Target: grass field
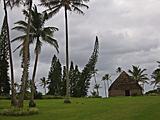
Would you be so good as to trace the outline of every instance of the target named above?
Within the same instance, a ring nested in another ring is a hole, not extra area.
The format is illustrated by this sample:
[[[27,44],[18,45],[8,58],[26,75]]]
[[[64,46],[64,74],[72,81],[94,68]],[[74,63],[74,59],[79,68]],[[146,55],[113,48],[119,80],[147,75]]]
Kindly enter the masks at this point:
[[[156,96],[149,96],[143,97],[118,97],[114,98],[104,99],[86,98],[72,99],[72,104],[63,104],[63,99],[59,99],[59,100],[55,99],[49,100],[38,100],[36,101],[39,109],[40,110],[39,114],[31,116],[13,117],[4,116],[0,116],[0,120],[160,120],[160,97]],[[9,107],[9,101],[5,100],[0,100],[0,111],[5,108]]]

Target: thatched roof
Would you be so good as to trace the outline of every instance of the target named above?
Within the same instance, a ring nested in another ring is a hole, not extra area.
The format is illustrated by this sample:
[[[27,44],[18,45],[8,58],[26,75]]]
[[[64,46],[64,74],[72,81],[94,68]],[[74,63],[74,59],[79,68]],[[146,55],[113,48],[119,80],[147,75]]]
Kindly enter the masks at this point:
[[[112,90],[127,90],[134,89],[138,89],[142,90],[142,88],[138,83],[138,82],[134,80],[133,80],[124,70],[112,84],[109,89],[109,91]]]

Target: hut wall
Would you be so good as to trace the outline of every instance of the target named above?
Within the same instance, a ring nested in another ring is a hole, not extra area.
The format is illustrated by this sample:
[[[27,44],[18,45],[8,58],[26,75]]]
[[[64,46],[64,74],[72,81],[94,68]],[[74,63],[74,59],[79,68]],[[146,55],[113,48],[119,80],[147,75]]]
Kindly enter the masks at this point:
[[[115,96],[125,96],[124,90],[111,90],[110,92],[109,90],[109,95],[110,97]]]
[[[125,96],[125,90],[110,90],[109,93],[109,97],[120,96]],[[132,89],[134,90],[130,90],[130,95],[133,96],[138,96],[142,95],[142,91],[138,89]]]
[[[142,91],[139,89],[134,89],[132,90],[131,91],[131,96],[138,96],[142,95]]]

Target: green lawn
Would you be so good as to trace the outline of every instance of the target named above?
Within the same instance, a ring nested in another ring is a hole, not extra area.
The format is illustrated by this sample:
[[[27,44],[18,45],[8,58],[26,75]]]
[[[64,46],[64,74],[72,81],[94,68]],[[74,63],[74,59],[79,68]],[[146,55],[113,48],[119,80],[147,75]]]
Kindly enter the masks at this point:
[[[0,120],[159,120],[160,118],[160,97],[156,96],[150,96],[142,97],[144,96],[140,97],[118,97],[106,99],[81,98],[77,99],[72,99],[72,104],[63,104],[63,100],[62,99],[58,100],[54,99],[55,100],[38,100],[36,101],[39,109],[40,109],[40,113],[36,115],[31,116],[15,117],[0,116]],[[10,107],[9,106],[9,101],[5,100],[0,100],[0,111],[4,108]]]

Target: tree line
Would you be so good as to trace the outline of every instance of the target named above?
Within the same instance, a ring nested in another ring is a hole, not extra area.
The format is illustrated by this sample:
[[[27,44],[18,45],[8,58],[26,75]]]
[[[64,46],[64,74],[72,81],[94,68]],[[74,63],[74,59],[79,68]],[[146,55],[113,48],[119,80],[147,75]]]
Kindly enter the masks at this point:
[[[69,69],[69,77],[70,81],[69,86],[69,95],[72,97],[82,97],[87,96],[88,90],[90,86],[90,81],[92,77],[95,70],[95,66],[98,58],[98,51],[99,47],[98,38],[97,36],[96,39],[93,52],[88,62],[85,66],[82,71],[80,71],[78,65],[74,65],[74,64],[71,60],[71,63]],[[66,96],[66,71],[66,66],[62,66],[59,59],[58,59],[55,54],[54,57],[52,59],[50,70],[48,74],[48,78],[46,80],[44,76],[41,80],[44,86],[45,92],[48,84],[48,95],[61,96]]]

